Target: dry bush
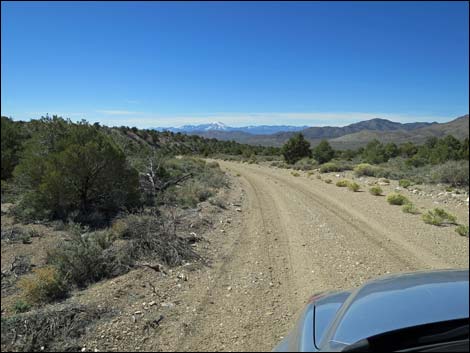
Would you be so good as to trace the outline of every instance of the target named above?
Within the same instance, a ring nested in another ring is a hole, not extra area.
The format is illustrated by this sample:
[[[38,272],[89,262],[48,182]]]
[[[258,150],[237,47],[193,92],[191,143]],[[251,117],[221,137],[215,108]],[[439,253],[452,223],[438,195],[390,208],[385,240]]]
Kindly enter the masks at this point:
[[[377,196],[381,196],[383,192],[382,188],[381,188],[378,186],[374,186],[370,188],[369,191],[372,195]]]
[[[392,205],[402,205],[406,204],[410,202],[408,198],[406,196],[396,193],[392,193],[387,196],[387,202]]]
[[[191,245],[184,239],[176,235],[174,231],[174,225],[169,222],[166,223],[162,220],[154,216],[148,215],[130,215],[124,219],[127,225],[126,229],[121,235],[122,238],[128,241],[127,249],[130,255],[134,259],[150,258],[159,260],[165,264],[171,266],[181,265],[185,259],[185,261],[201,259],[192,249]]]
[[[299,170],[308,171],[314,169],[318,164],[314,159],[310,158],[306,157],[308,158],[303,158],[295,163],[293,167],[295,169]]]
[[[21,278],[17,286],[22,289],[22,295],[27,302],[33,304],[42,304],[65,298],[68,292],[68,288],[63,278],[57,269],[51,266],[45,266],[45,267],[33,270],[34,274],[33,276]]]
[[[349,182],[347,186],[348,186],[348,189],[354,192],[356,192],[360,190],[360,185],[355,182]]]
[[[417,214],[420,212],[418,210],[414,204],[410,202],[403,205],[402,210],[404,213]]]
[[[2,318],[1,333],[1,337],[2,351],[55,351],[59,352],[64,351],[80,351],[83,345],[78,340],[90,327],[93,323],[102,318],[108,316],[112,316],[105,310],[94,307],[74,304],[60,304],[53,306],[48,306],[44,308],[26,313],[6,318]]]
[[[341,168],[336,163],[332,162],[327,162],[329,163],[325,163],[320,166],[320,171],[321,173],[336,172],[340,171]]]
[[[422,218],[425,223],[437,226],[440,226],[446,224],[456,224],[457,220],[455,216],[440,208],[434,208],[434,209],[427,212],[428,213],[423,214]]]
[[[70,238],[58,244],[57,248],[51,249],[48,253],[47,260],[48,264],[53,265],[63,277],[67,279],[68,283],[81,288],[105,278],[111,278],[125,273],[131,268],[132,262],[131,256],[121,243],[114,242],[114,234],[110,231],[89,232],[77,226],[71,230]]]
[[[193,180],[186,183],[180,188],[175,190],[174,193],[175,201],[184,208],[191,208],[196,207],[199,202],[205,201],[210,197],[214,195],[214,190],[206,186],[201,181]],[[168,190],[171,192],[172,190]]]
[[[459,235],[469,237],[469,226],[463,225],[459,225],[455,230]]]
[[[1,232],[1,239],[4,240],[11,242],[21,242],[25,244],[29,243],[31,242],[31,238],[32,236],[36,236],[36,234],[31,232],[31,228],[28,228],[20,226],[14,225],[16,226],[6,227],[2,227]]]
[[[405,188],[411,187],[412,183],[410,180],[406,179],[400,179],[399,182],[399,186]]]
[[[336,181],[336,186],[341,187],[347,187],[349,183],[349,181],[347,180],[341,180],[337,182]]]
[[[377,176],[381,170],[381,168],[376,166],[371,165],[367,163],[362,163],[357,165],[354,169],[354,171],[355,175],[360,176]]]

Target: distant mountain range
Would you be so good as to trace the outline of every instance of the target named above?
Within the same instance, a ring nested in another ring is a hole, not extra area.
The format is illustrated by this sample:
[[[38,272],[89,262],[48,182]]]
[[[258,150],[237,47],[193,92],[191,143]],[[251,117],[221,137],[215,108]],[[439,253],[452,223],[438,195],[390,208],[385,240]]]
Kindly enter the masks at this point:
[[[202,133],[218,131],[229,132],[239,132],[246,133],[254,135],[265,135],[272,134],[280,132],[291,132],[300,131],[309,127],[307,126],[300,126],[278,125],[259,125],[239,127],[232,127],[225,124],[221,122],[215,122],[211,123],[198,125],[185,125],[178,128],[173,127],[161,128],[155,128],[155,130],[164,131],[166,130],[177,133],[177,132],[186,133],[198,133],[196,134]]]
[[[469,116],[468,114],[446,123],[429,122],[403,123],[395,122],[385,119],[377,118],[359,122],[342,127],[333,127],[329,126],[323,127],[289,126],[285,125],[273,126],[264,125],[260,126],[230,127],[220,122],[201,125],[189,125],[178,128],[158,128],[158,130],[166,130],[222,140],[232,140],[253,145],[280,146],[296,133],[301,132],[310,143],[314,146],[324,139],[328,140],[333,147],[339,149],[352,149],[362,147],[374,139],[384,142],[402,143],[408,141],[421,144],[430,136],[442,137],[450,133],[461,140],[469,135]]]

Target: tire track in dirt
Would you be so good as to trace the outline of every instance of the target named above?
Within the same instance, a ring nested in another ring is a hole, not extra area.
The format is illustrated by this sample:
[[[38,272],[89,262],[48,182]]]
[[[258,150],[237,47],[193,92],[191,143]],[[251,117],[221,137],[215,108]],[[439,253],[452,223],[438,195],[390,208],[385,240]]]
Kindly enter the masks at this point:
[[[234,243],[234,248],[218,270],[207,296],[202,302],[199,315],[186,330],[188,334],[179,345],[177,350],[205,351],[216,350],[245,351],[250,349],[260,351],[268,349],[272,343],[277,341],[284,330],[273,328],[268,330],[264,330],[276,316],[284,317],[284,322],[288,321],[292,307],[290,297],[293,286],[290,282],[292,277],[289,272],[291,259],[287,244],[277,247],[269,246],[285,232],[279,222],[282,215],[278,214],[276,208],[271,208],[273,201],[271,196],[249,181],[242,181],[244,188],[250,196],[244,208],[244,228],[239,230],[239,240]]]
[[[336,199],[318,185],[313,185],[310,180],[283,174],[271,168],[221,161],[221,167],[241,175],[238,179],[246,193],[246,198],[242,213],[243,227],[231,230],[238,233],[232,249],[209,283],[206,296],[198,309],[198,314],[186,331],[187,335],[181,339],[178,349],[196,351],[269,351],[293,325],[295,317],[310,295],[318,291],[348,289],[361,284],[366,280],[383,274],[435,268],[451,267],[441,257],[437,257],[409,242],[394,232],[389,225],[377,223],[373,215],[364,214],[352,207],[348,200]]]
[[[343,222],[348,226],[352,228],[362,236],[379,248],[384,247],[389,254],[393,256],[403,264],[410,270],[421,268],[447,268],[451,266],[444,261],[430,254],[423,249],[414,247],[401,238],[399,235],[389,231],[383,226],[379,225],[371,219],[366,219],[360,214],[351,209],[346,209],[341,203],[326,197],[317,190],[300,185],[296,180],[287,180],[282,177],[270,175],[270,177],[281,182],[288,183],[289,187],[297,191],[305,196],[304,204],[306,208],[309,203],[315,204],[315,209],[318,210],[322,208],[333,215],[338,221]],[[257,171],[264,176],[268,175],[263,169]]]

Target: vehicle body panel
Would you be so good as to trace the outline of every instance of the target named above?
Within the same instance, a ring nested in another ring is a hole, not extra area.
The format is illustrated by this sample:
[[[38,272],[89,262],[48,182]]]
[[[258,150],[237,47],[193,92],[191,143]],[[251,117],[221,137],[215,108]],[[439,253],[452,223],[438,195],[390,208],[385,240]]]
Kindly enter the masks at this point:
[[[307,306],[290,335],[277,347],[275,351],[338,351],[348,345],[368,337],[402,328],[469,317],[469,270],[442,270],[440,271],[428,271],[391,275],[368,282],[361,287],[351,292],[339,292],[322,297]],[[313,338],[308,337],[309,332]]]

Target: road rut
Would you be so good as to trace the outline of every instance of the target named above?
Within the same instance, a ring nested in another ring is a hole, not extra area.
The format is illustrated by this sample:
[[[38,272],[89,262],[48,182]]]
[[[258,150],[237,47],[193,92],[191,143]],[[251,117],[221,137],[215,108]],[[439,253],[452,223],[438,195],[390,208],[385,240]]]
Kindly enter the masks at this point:
[[[235,242],[221,265],[215,270],[197,315],[179,344],[178,349],[196,351],[269,351],[290,329],[298,312],[312,294],[327,290],[347,289],[362,284],[365,280],[389,273],[442,268],[468,267],[468,239],[459,237],[445,230],[443,246],[426,245],[423,241],[426,232],[435,232],[418,218],[412,218],[386,203],[384,199],[375,197],[366,193],[353,193],[304,176],[295,177],[288,172],[267,167],[231,162],[219,162],[223,168],[238,179],[246,193],[246,202],[242,206],[243,222]]]

